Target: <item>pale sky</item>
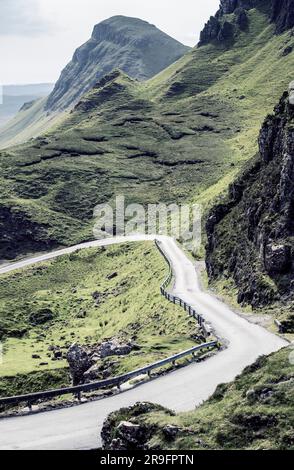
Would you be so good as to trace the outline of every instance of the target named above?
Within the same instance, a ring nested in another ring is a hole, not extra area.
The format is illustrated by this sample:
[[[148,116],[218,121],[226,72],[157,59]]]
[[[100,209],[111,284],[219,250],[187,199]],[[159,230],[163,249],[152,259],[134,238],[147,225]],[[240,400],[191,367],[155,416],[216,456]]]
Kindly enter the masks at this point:
[[[1,59],[0,74],[0,84],[18,84],[48,82],[55,82],[58,78],[61,71],[71,58],[76,48],[90,38],[94,25],[105,19],[115,15],[121,15],[137,17],[156,25],[160,29],[185,44],[193,46],[198,42],[200,31],[209,17],[217,11],[220,1],[216,0],[0,0],[0,55]]]

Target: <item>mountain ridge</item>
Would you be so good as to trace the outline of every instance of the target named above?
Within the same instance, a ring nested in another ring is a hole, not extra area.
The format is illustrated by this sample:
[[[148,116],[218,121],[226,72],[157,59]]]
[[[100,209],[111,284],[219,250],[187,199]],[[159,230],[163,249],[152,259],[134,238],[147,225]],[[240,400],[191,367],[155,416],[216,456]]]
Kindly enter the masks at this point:
[[[66,66],[49,97],[45,107],[46,112],[67,108],[73,104],[99,80],[104,75],[115,69],[120,69],[126,73],[132,78],[143,80],[150,78],[177,60],[190,49],[161,31],[153,25],[140,19],[122,16],[114,16],[94,26],[91,39],[81,46],[75,51],[72,61]]]
[[[214,41],[221,42],[232,39],[238,28],[244,31],[248,28],[248,10],[257,9],[264,12],[268,15],[269,23],[275,24],[275,28],[276,34],[280,34],[294,27],[294,0],[270,0],[270,6],[268,0],[221,0],[219,9],[215,15],[210,17],[200,35],[200,40],[198,45],[202,46]],[[227,21],[227,15],[235,14],[235,21]]]
[[[232,182],[243,166],[257,152],[257,137],[265,115],[270,112],[284,89],[292,78],[294,38],[290,30],[280,35],[275,35],[275,26],[269,23],[269,12],[252,9],[248,11],[248,29],[239,31],[232,42],[212,43],[194,49],[151,80],[141,82],[132,79],[122,72],[113,71],[82,97],[72,111],[54,127],[38,138],[17,147],[10,148],[0,152],[2,198],[0,212],[1,257],[14,257],[20,250],[24,252],[53,246],[74,244],[92,238],[93,208],[98,204],[113,200],[115,194],[126,194],[126,203],[190,202],[203,203],[205,212]],[[225,20],[235,22],[235,16],[228,15]],[[10,220],[9,232],[5,221]]]

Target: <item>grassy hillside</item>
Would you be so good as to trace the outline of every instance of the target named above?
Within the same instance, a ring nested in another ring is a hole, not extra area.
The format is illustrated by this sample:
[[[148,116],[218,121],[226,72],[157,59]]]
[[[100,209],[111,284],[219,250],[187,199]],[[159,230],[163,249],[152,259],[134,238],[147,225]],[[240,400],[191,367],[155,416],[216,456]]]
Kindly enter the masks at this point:
[[[146,21],[131,17],[119,16],[114,16],[96,25],[89,40],[75,51],[72,59],[61,73],[60,77],[53,90],[48,88],[47,98],[20,112],[0,130],[0,148],[4,148],[24,142],[39,135],[56,123],[63,117],[63,113],[69,110],[78,102],[82,95],[88,91],[105,75],[114,69],[119,68],[133,78],[142,81],[152,77],[184,55],[191,48],[182,44]],[[0,125],[2,116],[6,112],[11,100],[4,100],[4,104],[0,109]],[[27,99],[22,102],[13,114],[18,111]]]
[[[79,103],[69,117],[42,137],[21,146],[2,151],[0,155],[2,201],[0,209],[0,221],[1,257],[12,257],[19,252],[61,244],[67,244],[92,237],[92,212],[95,205],[109,200],[117,194],[125,194],[128,201],[143,203],[158,202],[201,201],[207,209],[234,178],[245,161],[256,152],[258,131],[264,117],[272,108],[292,77],[294,54],[284,52],[294,44],[290,30],[276,36],[274,24],[269,24],[269,7],[248,10],[248,27],[244,30],[240,29],[234,14],[223,16],[234,27],[234,33],[229,39],[213,42],[195,49],[152,80],[142,84],[131,79],[122,73],[115,72],[100,81]]]
[[[194,337],[198,332],[198,326],[180,307],[174,306],[160,295],[159,285],[166,275],[167,267],[165,261],[152,243],[140,243],[97,249],[85,250],[44,263],[1,276],[0,287],[0,339],[3,345],[3,362],[0,366],[0,395],[5,396],[12,394],[32,391],[70,382],[67,370],[66,352],[72,343],[77,342],[82,345],[95,345],[114,337],[126,342],[130,340],[134,341],[140,347],[126,356],[109,358],[102,360],[101,379],[106,369],[110,377],[156,361],[191,347],[198,341]],[[51,346],[58,347],[64,356],[63,360],[55,361]]]
[[[171,412],[152,405],[138,405],[129,409],[123,409],[111,415],[104,427],[103,434],[106,449],[112,448],[112,439],[120,439],[116,444],[116,448],[140,448],[170,450],[294,450],[293,428],[294,424],[294,409],[293,364],[290,360],[290,354],[293,360],[293,348],[287,348],[268,357],[262,357],[253,365],[249,367],[231,384],[219,386],[213,396],[195,411],[176,415]],[[123,433],[119,425],[123,421],[129,421],[134,424],[139,424],[141,432],[133,435],[134,439],[133,443],[129,442],[127,433]],[[136,439],[139,434],[140,438]]]

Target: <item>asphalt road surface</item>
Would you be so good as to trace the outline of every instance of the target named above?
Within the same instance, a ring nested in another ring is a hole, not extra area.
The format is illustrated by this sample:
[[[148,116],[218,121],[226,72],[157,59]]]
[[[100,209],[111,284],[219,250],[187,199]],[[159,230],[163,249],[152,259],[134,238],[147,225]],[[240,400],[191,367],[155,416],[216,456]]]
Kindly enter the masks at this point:
[[[231,310],[230,308],[210,294],[201,290],[195,267],[175,241],[167,237],[141,236],[112,239],[87,243],[48,254],[25,260],[0,268],[0,274],[4,273],[85,248],[118,243],[158,239],[173,268],[175,281],[173,293],[194,307],[212,326],[217,335],[227,344],[227,348],[211,358],[199,364],[195,363],[157,379],[112,397],[70,408],[26,416],[0,420],[0,450],[9,449],[61,449],[66,450],[93,449],[101,445],[100,433],[103,422],[109,413],[122,407],[128,406],[140,401],[148,401],[159,404],[179,412],[191,410],[209,398],[219,384],[230,382],[247,366],[251,364],[261,355],[272,353],[287,345],[287,342],[258,325],[251,323]]]

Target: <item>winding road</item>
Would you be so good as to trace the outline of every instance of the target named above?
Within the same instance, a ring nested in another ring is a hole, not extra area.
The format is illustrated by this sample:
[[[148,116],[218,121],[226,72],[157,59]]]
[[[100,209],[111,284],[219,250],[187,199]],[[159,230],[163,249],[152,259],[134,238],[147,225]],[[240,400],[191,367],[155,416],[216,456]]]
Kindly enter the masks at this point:
[[[195,267],[172,238],[157,236],[135,236],[131,237],[111,239],[86,243],[52,253],[25,260],[0,268],[0,274],[5,273],[82,249],[125,242],[136,242],[146,240],[159,240],[163,250],[171,262],[175,280],[173,293],[194,307],[213,327],[218,336],[226,342],[228,347],[203,363],[195,363],[157,379],[112,397],[70,408],[21,417],[4,419],[0,420],[0,450],[9,449],[61,449],[65,450],[97,448],[100,444],[100,433],[103,422],[109,413],[122,407],[131,405],[138,401],[151,401],[179,412],[191,410],[208,398],[214,391],[218,384],[230,382],[247,366],[251,364],[261,355],[272,353],[287,345],[286,341],[255,324],[251,323],[231,310],[230,308],[210,294],[201,290]]]

